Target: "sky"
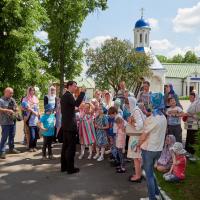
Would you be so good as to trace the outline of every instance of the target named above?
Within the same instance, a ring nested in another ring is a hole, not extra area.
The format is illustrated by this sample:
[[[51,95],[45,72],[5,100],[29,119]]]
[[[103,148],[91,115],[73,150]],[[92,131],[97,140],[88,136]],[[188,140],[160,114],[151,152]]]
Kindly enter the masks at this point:
[[[88,16],[85,21],[81,30],[80,39],[88,39],[90,46],[94,48],[101,45],[105,40],[114,37],[129,40],[133,43],[133,31],[135,23],[141,16],[141,8],[144,8],[144,18],[151,24],[151,34],[150,32],[151,47],[155,54],[161,54],[170,57],[178,53],[184,55],[186,51],[191,50],[195,51],[200,57],[200,0],[166,0],[168,1],[160,0],[108,0],[108,9],[104,11],[98,10]]]

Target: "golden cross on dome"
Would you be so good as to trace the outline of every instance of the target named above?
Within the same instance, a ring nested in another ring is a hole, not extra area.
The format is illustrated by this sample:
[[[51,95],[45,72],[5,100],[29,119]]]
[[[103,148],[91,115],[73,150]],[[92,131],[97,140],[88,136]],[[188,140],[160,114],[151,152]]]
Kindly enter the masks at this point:
[[[141,8],[141,18],[143,18],[144,14],[144,8]]]

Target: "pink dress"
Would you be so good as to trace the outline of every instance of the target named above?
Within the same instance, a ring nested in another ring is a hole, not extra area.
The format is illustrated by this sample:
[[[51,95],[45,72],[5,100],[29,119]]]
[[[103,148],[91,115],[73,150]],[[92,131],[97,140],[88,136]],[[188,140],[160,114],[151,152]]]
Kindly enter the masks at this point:
[[[125,132],[121,129],[117,129],[116,145],[117,148],[119,148],[123,149],[125,146],[126,136]]]
[[[95,143],[96,140],[95,133],[94,123],[93,116],[92,116],[88,114],[83,114],[85,115],[80,116],[79,127],[79,132],[80,144],[85,145],[90,145],[94,143]]]

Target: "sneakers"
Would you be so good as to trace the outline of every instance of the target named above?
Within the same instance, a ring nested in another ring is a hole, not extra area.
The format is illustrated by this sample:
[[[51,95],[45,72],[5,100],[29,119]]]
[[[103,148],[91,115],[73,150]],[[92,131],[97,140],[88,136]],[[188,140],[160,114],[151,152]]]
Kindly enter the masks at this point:
[[[16,149],[10,149],[9,152],[11,154],[19,154],[21,152]]]
[[[105,151],[106,156],[107,155],[111,153],[111,150],[106,150],[108,151]]]
[[[99,154],[95,154],[95,157],[94,155],[93,159],[97,159],[99,156]]]
[[[77,158],[81,160],[84,156],[84,154],[79,154],[81,155]]]
[[[140,200],[149,200],[149,197],[144,197],[146,198],[140,198]]]
[[[161,195],[156,195],[156,200],[162,200],[162,199]]]
[[[99,162],[104,160],[104,158],[105,157],[101,156],[96,160]]]
[[[92,154],[89,154],[88,159],[90,160],[92,158]]]
[[[0,159],[6,159],[6,155],[5,152],[2,152],[0,155]]]

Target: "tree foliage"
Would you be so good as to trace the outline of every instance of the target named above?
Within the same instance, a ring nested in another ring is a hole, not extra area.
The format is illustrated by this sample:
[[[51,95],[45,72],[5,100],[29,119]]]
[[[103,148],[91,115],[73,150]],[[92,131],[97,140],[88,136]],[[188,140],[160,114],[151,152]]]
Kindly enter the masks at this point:
[[[41,25],[46,19],[46,11],[41,5],[39,0],[1,0],[0,3],[0,64],[0,90],[2,91],[5,87],[9,86],[14,88],[16,97],[21,96],[26,88],[30,85],[43,85],[48,79],[48,74],[42,73],[47,63],[42,60],[39,55],[35,50],[36,46],[40,41],[35,37],[34,33],[39,29]]]
[[[178,54],[176,55],[174,55],[171,60],[172,63],[183,63],[184,59],[184,57],[182,55]]]
[[[114,39],[106,40],[105,42],[100,48],[92,49],[91,48],[86,51],[86,56],[87,64],[89,68],[86,75],[93,77],[95,81],[97,86],[101,89],[107,89],[111,86],[117,93],[119,82],[122,80],[126,81],[126,84],[129,90],[130,89],[137,85],[141,80],[141,78],[145,77],[150,75],[149,65],[151,64],[151,59],[147,55],[140,53],[136,53],[133,48],[131,43],[128,41],[122,41],[116,38],[112,38]]]
[[[44,5],[45,9],[46,8],[49,19],[49,23],[44,25],[44,30],[47,31],[49,40],[48,47],[48,51],[46,51],[50,65],[48,71],[52,73],[56,77],[60,79],[60,94],[62,94],[64,83],[64,79],[72,79],[74,76],[79,75],[82,70],[83,48],[83,42],[77,44],[77,39],[84,21],[87,16],[96,9],[99,8],[103,10],[106,9],[107,1],[105,0],[69,0],[47,0]]]
[[[192,51],[187,51],[183,57],[181,54],[174,55],[172,58],[168,58],[165,56],[161,55],[157,55],[158,60],[162,63],[198,63],[198,58],[196,54]]]
[[[198,58],[195,53],[191,51],[187,51],[185,55],[183,60],[185,64],[186,63],[197,63],[198,62]]]
[[[167,63],[168,62],[168,58],[166,56],[162,55],[156,55],[156,56],[161,63]]]

